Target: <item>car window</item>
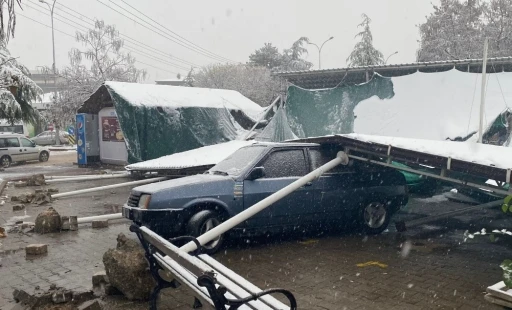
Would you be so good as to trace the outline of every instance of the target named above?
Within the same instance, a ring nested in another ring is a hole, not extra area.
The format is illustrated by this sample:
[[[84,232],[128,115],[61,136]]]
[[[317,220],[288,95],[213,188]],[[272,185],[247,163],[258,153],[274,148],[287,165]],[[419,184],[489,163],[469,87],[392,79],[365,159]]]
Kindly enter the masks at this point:
[[[44,137],[48,136],[48,133],[46,132],[44,132],[40,134],[39,133],[38,137]]]
[[[0,138],[0,147],[7,147],[7,142],[5,138]]]
[[[9,147],[19,147],[20,145],[18,138],[7,138],[6,141],[6,146]]]
[[[245,147],[241,148],[231,155],[214,166],[209,171],[213,173],[217,172],[221,172],[226,173],[230,175],[237,176],[239,175],[248,168],[250,164],[257,160],[266,149],[266,146],[255,146]]]
[[[25,138],[21,138],[21,142],[23,147],[33,147],[33,142],[30,140]]]
[[[323,165],[332,160],[336,157],[336,151],[328,150],[310,149],[309,151],[311,167],[312,170],[316,169]],[[347,172],[353,170],[348,167],[343,165],[339,165],[326,173],[336,173]]]
[[[265,169],[265,178],[293,177],[297,177],[304,176],[308,171],[306,165],[304,154],[303,150],[285,150],[283,151],[276,151],[271,153],[267,159],[265,159],[262,165]]]

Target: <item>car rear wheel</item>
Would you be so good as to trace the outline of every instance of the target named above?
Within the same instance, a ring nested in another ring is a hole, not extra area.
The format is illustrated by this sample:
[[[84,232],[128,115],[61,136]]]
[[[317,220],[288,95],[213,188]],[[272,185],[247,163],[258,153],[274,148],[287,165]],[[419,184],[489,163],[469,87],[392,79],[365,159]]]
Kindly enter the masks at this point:
[[[360,222],[363,229],[367,234],[380,234],[388,227],[390,220],[391,215],[389,211],[388,207],[385,203],[378,201],[372,201],[365,204],[362,209],[360,213]]]
[[[6,155],[0,158],[0,165],[5,168],[9,167],[11,165],[12,161],[10,157]]]
[[[48,161],[49,157],[49,153],[45,151],[41,152],[39,156],[39,160],[40,162],[44,162]]]
[[[219,225],[222,221],[217,213],[209,210],[204,210],[199,212],[192,216],[188,223],[187,228],[187,233],[193,237],[197,237]],[[203,246],[205,254],[213,254],[217,252],[221,247],[224,241],[224,235],[221,235]]]

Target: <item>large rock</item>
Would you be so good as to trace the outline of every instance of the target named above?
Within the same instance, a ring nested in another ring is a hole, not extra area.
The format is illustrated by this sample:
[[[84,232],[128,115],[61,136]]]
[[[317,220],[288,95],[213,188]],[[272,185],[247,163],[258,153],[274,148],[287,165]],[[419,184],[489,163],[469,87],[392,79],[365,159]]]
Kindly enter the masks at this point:
[[[41,213],[36,217],[35,224],[35,232],[41,234],[59,232],[61,228],[61,218],[57,211],[51,207],[49,209]]]
[[[37,174],[30,176],[26,181],[28,186],[38,186],[45,185],[45,178],[43,174]]]
[[[105,266],[106,273],[111,285],[123,293],[124,296],[130,300],[148,300],[152,291],[156,284],[149,271],[149,267],[145,257],[144,251],[138,243],[133,240],[128,239],[122,232],[117,239],[117,248],[108,250],[103,257],[103,262]]]

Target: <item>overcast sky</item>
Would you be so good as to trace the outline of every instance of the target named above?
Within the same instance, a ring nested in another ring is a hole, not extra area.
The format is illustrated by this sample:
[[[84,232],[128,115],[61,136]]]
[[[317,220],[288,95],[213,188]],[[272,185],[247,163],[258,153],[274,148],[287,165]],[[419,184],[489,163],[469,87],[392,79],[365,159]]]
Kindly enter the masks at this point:
[[[171,41],[140,25],[145,24],[122,9],[130,10],[146,21],[151,22],[147,17],[133,11],[127,4],[132,6],[168,29],[157,26],[167,37],[174,36],[169,30],[182,37],[174,40],[186,45],[185,39],[210,52],[236,62],[247,62],[249,54],[269,41],[281,50],[290,47],[293,42],[304,35],[317,44],[334,35],[334,40],[327,43],[322,50],[322,69],[346,67],[346,60],[356,42],[357,24],[361,22],[361,14],[366,13],[372,20],[371,26],[375,45],[386,57],[397,50],[398,54],[391,57],[387,63],[414,62],[419,38],[417,25],[423,22],[432,9],[431,0],[318,0],[314,1],[296,0],[267,0],[251,1],[229,0],[203,0],[179,1],[157,0],[58,0],[55,9],[55,19],[60,19],[74,26],[55,20],[55,29],[73,35],[79,27],[62,16],[88,27],[91,21],[84,17],[77,19],[69,14],[79,15],[60,5],[61,4],[90,18],[103,20],[108,24],[115,24],[120,33],[134,39],[144,46],[158,50],[153,52],[131,44],[132,51],[136,48],[144,54],[132,52],[139,62],[137,66],[148,71],[147,83],[157,79],[174,78],[177,72],[185,75],[191,63],[200,66],[218,61]],[[50,26],[50,17],[45,5],[35,0],[23,0],[23,9],[18,11],[15,39],[11,39],[8,46],[12,55],[16,57],[31,70],[36,70],[37,66],[51,66],[52,60],[51,29],[26,18],[30,18]],[[55,36],[57,68],[68,64],[67,52],[78,44],[71,37],[56,31]],[[311,45],[307,59],[315,64],[314,69],[318,69],[318,51]],[[139,24],[104,5],[105,4],[136,20]],[[171,62],[182,67],[172,66]]]

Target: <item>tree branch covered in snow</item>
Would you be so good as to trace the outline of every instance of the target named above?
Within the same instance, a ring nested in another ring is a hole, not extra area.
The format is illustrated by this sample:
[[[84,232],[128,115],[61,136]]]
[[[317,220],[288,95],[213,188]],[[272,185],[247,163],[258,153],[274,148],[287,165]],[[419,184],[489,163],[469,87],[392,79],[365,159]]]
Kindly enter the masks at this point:
[[[21,9],[21,0],[0,0],[0,40],[6,43],[8,42],[10,37],[14,37],[16,22],[16,16],[15,11],[16,5]]]
[[[512,47],[512,2],[508,0],[490,0],[486,1],[464,0],[441,0],[439,5],[433,5],[434,12],[429,15],[425,23],[419,25],[420,37],[420,47],[417,54],[417,61],[434,61],[452,59],[482,58],[484,38],[489,38],[489,57],[495,57],[510,56],[510,51]]]
[[[0,119],[5,119],[12,124],[18,121],[23,121],[31,123],[35,123],[39,117],[39,113],[31,107],[31,102],[37,100],[43,91],[37,86],[35,82],[30,79],[28,69],[23,65],[18,63],[15,58],[11,56],[3,41],[0,44]]]
[[[359,37],[360,41],[355,45],[353,50],[347,59],[348,65],[349,67],[379,65],[384,63],[383,54],[378,50],[374,48],[373,43],[373,37],[370,28],[371,19],[365,14],[362,14],[363,21],[357,26],[364,29],[354,37]]]
[[[56,100],[47,113],[47,117],[58,126],[63,126],[73,121],[76,112],[86,99],[91,95],[106,81],[136,82],[144,79],[146,72],[135,67],[135,58],[121,50],[124,43],[114,25],[107,25],[102,21],[95,21],[95,28],[84,33],[76,32],[76,41],[83,45],[84,49],[75,48],[69,51],[70,66],[64,68],[58,75],[64,79],[63,89],[55,99]]]
[[[292,71],[309,70],[313,65],[312,63],[304,59],[303,56],[308,54],[307,49],[303,46],[309,42],[308,37],[302,37],[295,41],[289,49],[284,49],[282,54],[279,52],[278,48],[273,46],[271,43],[265,43],[263,47],[257,50],[249,56],[249,60],[248,64],[265,67],[277,71]]]

